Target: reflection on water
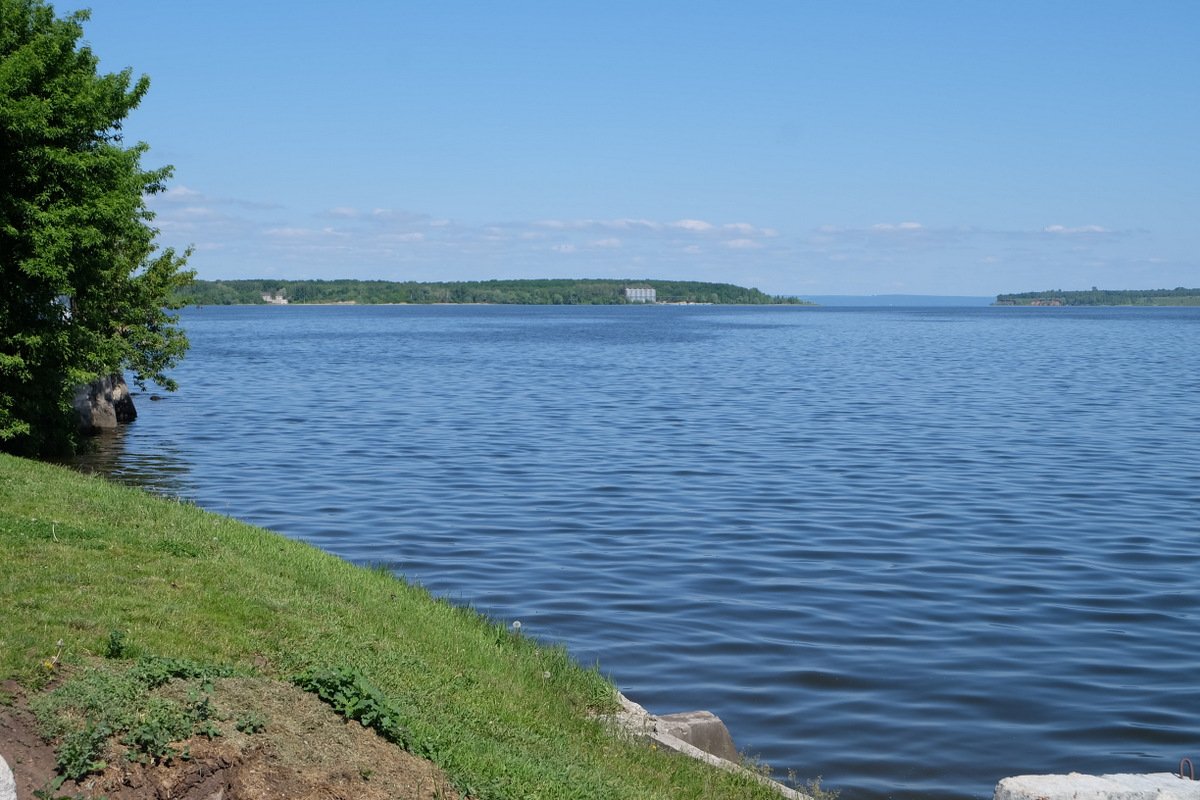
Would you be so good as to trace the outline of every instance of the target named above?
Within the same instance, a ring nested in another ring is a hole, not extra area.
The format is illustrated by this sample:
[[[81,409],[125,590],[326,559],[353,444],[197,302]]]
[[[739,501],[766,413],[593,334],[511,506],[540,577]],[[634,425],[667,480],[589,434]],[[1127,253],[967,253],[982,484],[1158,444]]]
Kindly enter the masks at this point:
[[[186,454],[179,448],[168,443],[155,450],[133,452],[126,446],[130,436],[136,434],[136,427],[139,423],[135,421],[114,430],[100,432],[85,439],[84,450],[66,463],[75,469],[86,474],[98,474],[120,483],[140,488],[170,497],[191,498],[195,489],[189,479],[191,470]],[[167,402],[149,400],[149,394],[134,395],[134,403],[139,409],[153,402]]]

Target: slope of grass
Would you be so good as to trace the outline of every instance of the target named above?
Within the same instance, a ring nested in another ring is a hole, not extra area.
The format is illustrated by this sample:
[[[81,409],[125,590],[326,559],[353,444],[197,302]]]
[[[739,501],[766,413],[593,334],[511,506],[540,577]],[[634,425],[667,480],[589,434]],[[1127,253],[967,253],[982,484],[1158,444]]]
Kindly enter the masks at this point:
[[[0,455],[0,680],[14,677],[31,686],[45,673],[47,660],[76,661],[111,647],[110,632],[121,631],[132,651],[237,666],[284,679],[308,669],[348,668],[360,671],[404,713],[403,722],[420,750],[445,769],[462,788],[477,798],[772,798],[778,796],[746,777],[728,774],[615,736],[588,713],[612,707],[614,689],[598,672],[578,667],[561,648],[547,647],[466,609],[443,602],[383,571],[359,568],[302,543],[223,517],[65,469]]]

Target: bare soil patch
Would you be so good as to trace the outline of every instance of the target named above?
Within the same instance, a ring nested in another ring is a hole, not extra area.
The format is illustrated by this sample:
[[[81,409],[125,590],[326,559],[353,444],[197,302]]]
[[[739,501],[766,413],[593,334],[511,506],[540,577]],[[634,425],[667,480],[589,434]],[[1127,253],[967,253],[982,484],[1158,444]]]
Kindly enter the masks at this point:
[[[228,678],[215,680],[211,700],[221,716],[218,726],[222,734],[210,740],[200,735],[174,745],[177,751],[185,754],[154,765],[130,761],[123,746],[112,742],[105,754],[106,768],[75,783],[69,781],[45,797],[108,798],[112,800],[282,800],[289,798],[320,800],[408,798],[415,800],[447,800],[460,797],[437,767],[400,749],[356,722],[348,722],[315,696],[286,683],[260,678]],[[9,706],[0,706],[0,752],[16,777],[18,800],[35,800],[35,793],[49,789],[56,774],[54,744],[44,741],[23,692],[12,683],[1,688],[16,700]],[[259,733],[246,733],[235,729],[234,715],[258,714],[266,725]]]

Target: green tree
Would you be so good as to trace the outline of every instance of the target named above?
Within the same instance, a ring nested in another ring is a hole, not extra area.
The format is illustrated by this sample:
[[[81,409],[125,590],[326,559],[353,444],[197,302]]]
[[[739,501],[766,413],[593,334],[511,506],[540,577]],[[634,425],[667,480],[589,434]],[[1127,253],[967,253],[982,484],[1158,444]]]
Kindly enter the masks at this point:
[[[140,160],[148,145],[123,146],[122,121],[138,105],[150,85],[147,76],[134,79],[130,70],[100,75],[97,57],[80,40],[88,13],[82,10],[61,18],[42,0],[0,0],[0,449],[23,454],[44,455],[68,452],[75,448],[77,431],[71,401],[75,388],[97,378],[129,370],[140,387],[150,380],[170,390],[177,387],[165,374],[187,350],[187,340],[173,313],[175,291],[190,282],[194,274],[184,269],[188,253],[157,249],[146,196],[162,191],[171,168],[143,169]]]

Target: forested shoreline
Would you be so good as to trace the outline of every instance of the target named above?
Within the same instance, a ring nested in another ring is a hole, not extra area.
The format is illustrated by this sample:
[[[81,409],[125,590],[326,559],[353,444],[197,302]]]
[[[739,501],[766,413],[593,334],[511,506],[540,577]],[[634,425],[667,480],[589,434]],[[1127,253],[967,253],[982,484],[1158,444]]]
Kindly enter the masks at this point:
[[[176,296],[188,305],[225,305],[262,304],[285,301],[290,304],[390,304],[479,303],[557,305],[605,305],[626,303],[623,290],[628,287],[649,287],[655,289],[659,303],[766,304],[806,304],[800,299],[768,295],[756,289],[721,283],[656,280],[569,279],[500,280],[448,282],[399,282],[376,280],[302,280],[247,279],[243,280],[199,280],[179,290]]]
[[[1146,290],[1102,290],[1094,287],[1090,290],[1070,291],[1054,290],[998,295],[995,304],[1001,306],[1033,305],[1038,306],[1200,306],[1200,288],[1185,288]]]

